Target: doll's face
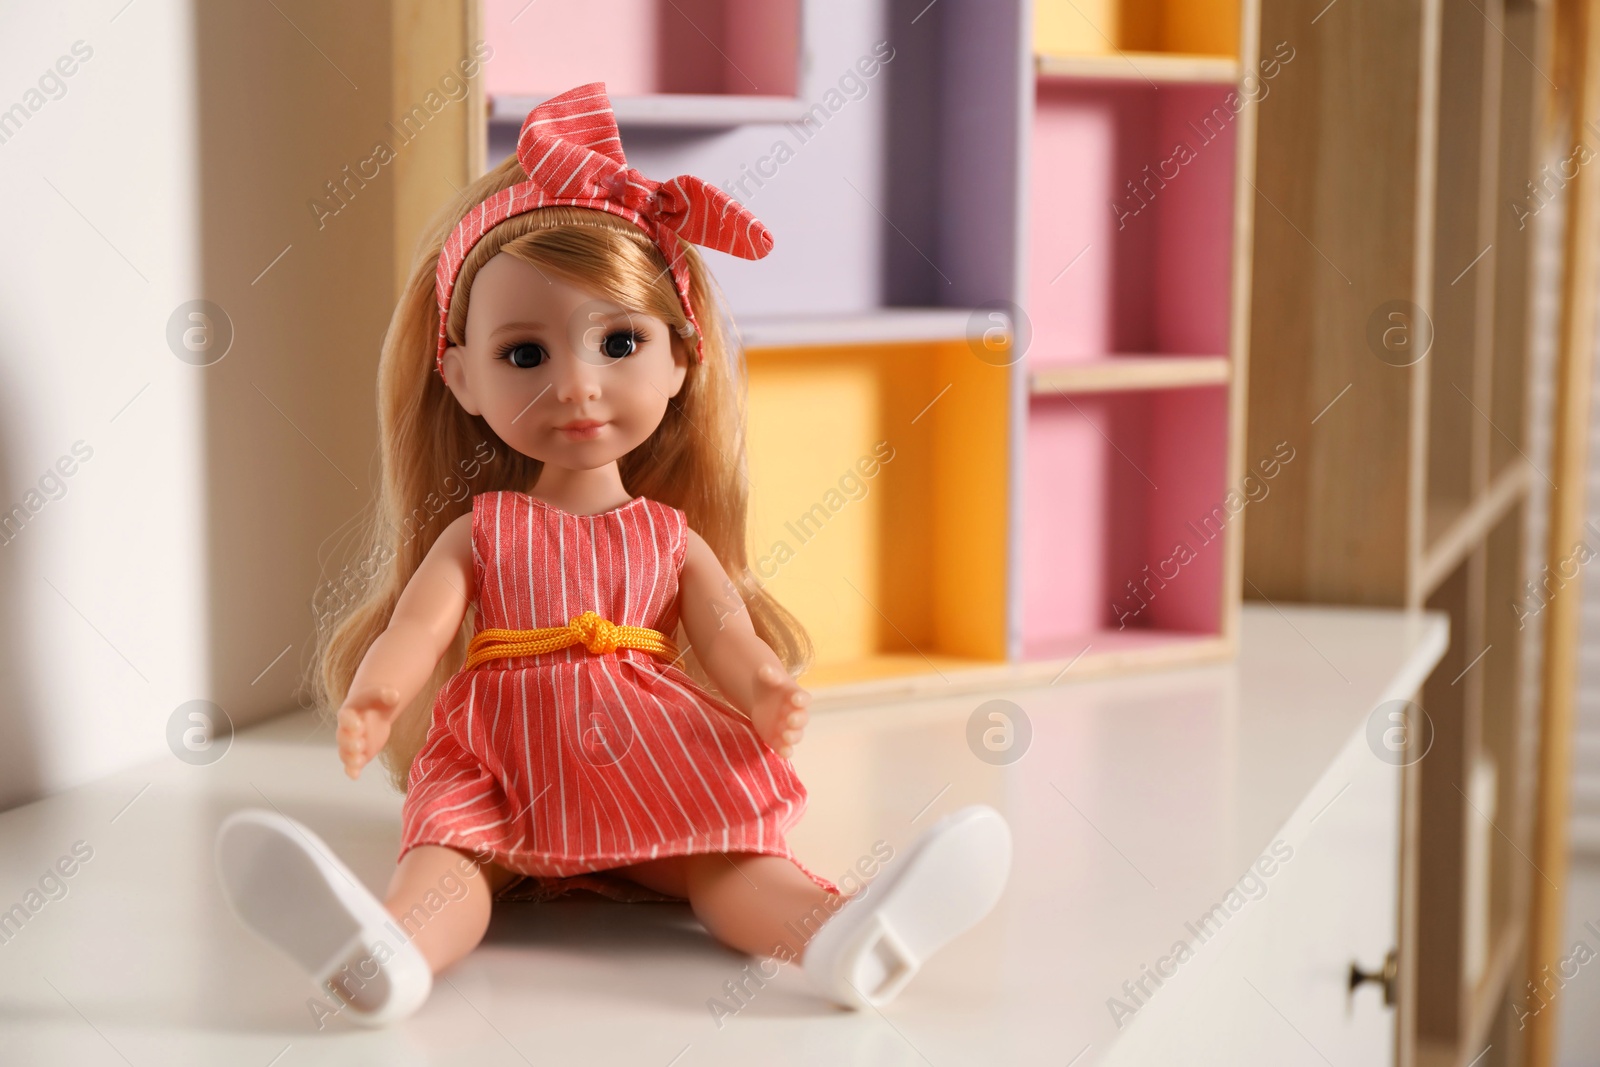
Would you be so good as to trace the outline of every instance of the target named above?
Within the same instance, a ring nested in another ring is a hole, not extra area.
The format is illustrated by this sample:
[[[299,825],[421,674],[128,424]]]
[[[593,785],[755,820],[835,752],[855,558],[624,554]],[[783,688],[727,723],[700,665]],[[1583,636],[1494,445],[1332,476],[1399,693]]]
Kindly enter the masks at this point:
[[[592,469],[617,460],[645,441],[662,421],[669,399],[681,390],[687,365],[672,343],[673,329],[657,317],[630,311],[508,255],[498,254],[481,268],[472,283],[464,345],[448,347],[443,360],[446,383],[467,412],[482,416],[506,443],[524,455],[567,469]]]

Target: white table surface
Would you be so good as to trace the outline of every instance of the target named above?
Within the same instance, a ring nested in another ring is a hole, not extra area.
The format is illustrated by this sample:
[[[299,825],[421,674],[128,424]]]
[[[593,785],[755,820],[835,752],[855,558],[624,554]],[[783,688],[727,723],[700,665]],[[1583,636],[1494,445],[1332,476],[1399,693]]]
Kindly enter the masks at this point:
[[[1390,611],[1250,605],[1244,609],[1241,654],[1235,663],[1076,683],[1069,672],[1056,686],[818,714],[795,757],[811,806],[790,841],[807,864],[836,879],[880,837],[900,851],[938,815],[981,800],[1005,812],[1017,842],[1012,879],[996,911],[926,965],[898,1000],[880,1012],[839,1010],[811,996],[787,967],[720,1029],[707,1005],[751,961],[713,942],[683,905],[587,901],[501,905],[483,946],[437,982],[430,1003],[402,1026],[373,1033],[336,1020],[319,1032],[299,972],[236,923],[218,892],[209,857],[214,828],[232,809],[270,805],[307,822],[378,892],[387,884],[398,840],[399,797],[373,772],[352,783],[341,774],[329,729],[302,712],[238,734],[223,759],[200,768],[171,757],[0,815],[0,910],[19,901],[80,840],[94,854],[0,952],[0,1064],[132,1065],[507,1064],[581,1061],[596,1064],[1091,1064],[1101,1060],[1119,1035],[1105,1004],[1229,887],[1276,836],[1298,841],[1309,818],[1337,797],[1333,758],[1379,703],[1411,695],[1445,650],[1445,619]],[[1034,733],[1023,758],[1003,768],[980,761],[967,746],[967,721],[979,703],[1000,696],[1024,708]]]

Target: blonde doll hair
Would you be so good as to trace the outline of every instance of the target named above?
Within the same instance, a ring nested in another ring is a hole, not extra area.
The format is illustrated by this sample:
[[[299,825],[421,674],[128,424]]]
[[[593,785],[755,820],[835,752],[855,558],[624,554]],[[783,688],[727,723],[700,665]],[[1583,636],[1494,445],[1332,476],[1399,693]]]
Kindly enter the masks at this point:
[[[703,337],[703,362],[695,363],[689,325],[660,252],[640,228],[602,211],[552,206],[512,217],[484,235],[462,266],[446,321],[450,344],[462,344],[473,278],[490,257],[503,252],[631,310],[657,317],[674,329],[673,348],[689,364],[684,385],[650,438],[618,462],[626,491],[679,508],[736,582],[756,631],[792,672],[810,660],[811,644],[801,624],[757,584],[748,567],[743,385],[732,361],[713,284],[693,246],[686,248],[691,275],[690,296]],[[434,273],[443,242],[462,216],[487,197],[526,178],[514,155],[469,186],[426,234],[383,341],[377,380],[382,473],[379,493],[365,525],[364,541],[382,563],[340,616],[319,626],[311,684],[318,706],[329,715],[343,702],[362,657],[387,625],[400,595],[444,527],[471,508],[471,496],[439,502],[486,441],[494,450],[472,480],[472,491],[525,490],[535,483],[542,464],[506,446],[481,416],[468,415],[434,369],[438,323]],[[456,638],[417,697],[397,716],[382,757],[397,789],[406,789],[411,765],[426,736],[436,692],[463,664],[475,614],[470,609]],[[686,667],[705,681],[691,654]]]

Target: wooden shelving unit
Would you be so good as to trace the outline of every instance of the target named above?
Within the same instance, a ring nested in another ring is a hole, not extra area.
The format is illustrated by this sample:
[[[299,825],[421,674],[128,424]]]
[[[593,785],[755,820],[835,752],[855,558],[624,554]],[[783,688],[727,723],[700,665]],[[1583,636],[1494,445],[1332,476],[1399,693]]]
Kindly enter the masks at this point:
[[[1545,160],[1539,141],[1548,7],[1496,0],[1478,5],[1392,5],[1366,8],[1359,19],[1329,12],[1263,108],[1255,184],[1265,203],[1256,233],[1248,449],[1252,454],[1288,439],[1301,455],[1273,504],[1248,517],[1244,572],[1247,594],[1269,600],[1423,606],[1451,616],[1451,648],[1417,697],[1432,725],[1432,748],[1405,770],[1404,869],[1412,881],[1402,894],[1401,1017],[1397,1063],[1486,1067],[1519,1062],[1511,1007],[1521,995],[1530,886],[1532,752],[1526,742],[1536,708],[1523,683],[1523,664],[1539,631],[1517,617],[1529,564],[1525,530],[1535,472],[1527,458],[1532,241],[1539,225],[1522,226],[1508,207]],[[1293,39],[1326,7],[1323,0],[1292,1],[1265,9],[1263,39]]]
[[[822,704],[1056,680],[1066,668],[1084,675],[1218,659],[1235,647],[1240,547],[1229,490],[1239,486],[1249,268],[1254,108],[1229,108],[1244,72],[1256,70],[1255,3],[1107,12],[1117,33],[1094,44],[1063,32],[1070,3],[810,0],[765,4],[599,0],[581,16],[485,0],[487,163],[511,152],[521,119],[538,99],[583,81],[605,79],[622,123],[640,129],[627,145],[630,162],[648,174],[694,173],[723,184],[774,228],[778,248],[760,265],[712,259],[745,345],[753,566],[759,578],[808,625],[818,652],[807,682]],[[692,29],[715,46],[693,70],[682,52]],[[597,18],[614,29],[598,54],[585,29]],[[773,164],[775,138],[793,147],[792,160]]]
[[[1010,351],[1015,242],[1020,231],[1014,169],[970,167],[957,138],[988,159],[1016,160],[1025,32],[1020,4],[984,11],[966,2],[904,13],[892,4],[823,0],[754,4],[704,0],[664,6],[639,0],[601,0],[618,63],[591,48],[593,9],[576,16],[484,0],[484,19],[495,56],[485,89],[491,102],[486,163],[508,154],[527,110],[541,98],[582,81],[606,80],[626,141],[630,163],[649,174],[693,173],[722,183],[773,227],[779,247],[759,265],[711,256],[743,344],[747,386],[752,570],[805,623],[818,653],[805,680],[823,702],[846,702],[937,688],[976,688],[1006,664],[1012,396],[1019,380]],[[717,44],[713,72],[691,71],[681,51],[691,29]],[[896,172],[938,175],[918,184],[933,195],[886,189],[890,164]],[[928,108],[940,84],[965,95],[965,107]],[[793,162],[771,163],[775,137],[792,149]]]
[[[1550,210],[1526,222],[1508,207],[1546,163],[1559,166],[1600,99],[1590,70],[1581,108],[1550,122],[1539,65],[1564,82],[1578,60],[1549,63],[1552,5],[1528,0],[1359,6],[1292,0],[1259,11],[1256,0],[789,0],[762,6],[726,0],[597,0],[578,11],[506,0],[396,1],[394,105],[422,99],[441,70],[482,37],[497,49],[461,115],[485,115],[397,160],[396,248],[409,247],[443,191],[511,151],[521,111],[541,96],[596,77],[608,81],[626,124],[629,160],[648,174],[696,173],[724,184],[773,226],[780,245],[764,262],[711,261],[745,342],[756,563],[806,514],[815,528],[767,579],[813,630],[821,655],[807,679],[822,706],[1026,685],[1210,661],[1232,653],[1241,587],[1260,599],[1436,608],[1451,617],[1453,647],[1417,695],[1434,728],[1428,755],[1394,774],[1401,806],[1396,1063],[1486,1067],[1519,1063],[1518,999],[1530,970],[1559,958],[1560,893],[1525,858],[1560,876],[1564,715],[1570,717],[1571,595],[1561,594],[1531,623],[1513,609],[1540,560],[1525,529],[1552,474],[1551,537],[1576,536],[1592,301],[1595,172],[1581,171],[1568,228],[1557,466],[1541,472],[1530,459],[1530,288]],[[1160,567],[1173,540],[1199,535],[1201,551],[1121,628],[1110,594]],[[1209,536],[1194,527],[1246,493],[1248,476],[1271,479],[1271,496]],[[1548,707],[1537,725],[1523,667],[1541,657]],[[1534,1067],[1546,1063],[1553,1012],[1531,1023]],[[1563,37],[1593,56],[1600,33],[1580,20]],[[1528,736],[1542,726],[1542,778],[1533,782]],[[856,465],[882,442],[895,449],[868,477]],[[1296,456],[1273,476],[1260,469],[1283,446]],[[1534,794],[1544,810],[1537,848],[1530,829]],[[773,173],[775,138],[796,149]],[[719,57],[682,42],[688,24]],[[1176,138],[1190,157],[1161,169]],[[617,27],[597,51],[589,25]]]
[[[1013,557],[1012,656],[1058,670],[1081,657],[1117,655],[1128,668],[1231,653],[1238,601],[1237,491],[1245,472],[1240,448],[1253,202],[1243,178],[1254,168],[1254,108],[1234,108],[1242,72],[1257,68],[1256,5],[1079,4],[1045,0],[1035,6],[1033,104],[1028,124],[1029,239],[1019,300],[1031,319],[1024,402],[1017,416],[1023,477],[1015,505],[1020,539]]]
[[[767,579],[813,630],[821,655],[806,681],[824,705],[1025,685],[1214,660],[1232,653],[1241,588],[1264,599],[1436,608],[1451,617],[1453,648],[1417,696],[1432,718],[1433,748],[1402,773],[1397,1064],[1517,1064],[1516,1000],[1529,960],[1552,960],[1559,893],[1538,881],[1545,908],[1529,917],[1530,855],[1559,864],[1559,798],[1546,793],[1545,854],[1530,844],[1527,662],[1542,653],[1512,608],[1533,565],[1525,528],[1546,476],[1528,460],[1532,235],[1506,204],[1570,147],[1541,142],[1541,105],[1552,5],[1531,0],[1408,5],[1242,0],[691,0],[605,0],[547,7],[514,0],[396,1],[412,30],[395,38],[397,107],[432,88],[434,70],[481,36],[496,48],[467,110],[489,120],[401,158],[395,232],[404,247],[443,193],[429,186],[507,155],[527,105],[581,81],[607,80],[624,124],[630,162],[650,174],[696,173],[725,185],[773,227],[779,246],[763,263],[711,260],[745,343],[756,563],[803,514],[821,524]],[[1247,492],[1246,476],[1271,479],[1271,497],[1218,528],[1121,628],[1113,598]],[[1571,650],[1556,631],[1545,672],[1571,667]],[[1545,739],[1545,779],[1560,778],[1561,738]],[[855,465],[884,441],[895,451],[867,477]],[[1575,289],[1592,279],[1592,258],[1573,252]],[[1581,407],[1563,398],[1571,454]],[[1273,476],[1261,469],[1283,446],[1296,455]],[[1592,318],[1573,311],[1563,351]],[[1565,383],[1588,382],[1580,352]],[[795,151],[771,165],[777,139]]]

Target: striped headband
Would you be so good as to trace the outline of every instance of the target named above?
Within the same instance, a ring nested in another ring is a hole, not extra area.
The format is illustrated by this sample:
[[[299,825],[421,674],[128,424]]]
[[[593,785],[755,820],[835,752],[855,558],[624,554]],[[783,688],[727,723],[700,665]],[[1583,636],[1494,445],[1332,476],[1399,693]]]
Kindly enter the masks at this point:
[[[520,132],[516,155],[529,179],[493,194],[463,217],[443,246],[435,275],[440,324],[435,367],[442,376],[448,314],[456,279],[466,256],[486,233],[507,218],[543,207],[562,205],[602,210],[632,222],[647,233],[666,259],[685,315],[696,336],[696,361],[703,360],[699,327],[689,299],[690,272],[681,239],[747,259],[760,259],[772,249],[772,234],[750,212],[718,188],[687,174],[657,183],[627,166],[613,112],[602,81],[583,85],[545,101],[529,112]]]

